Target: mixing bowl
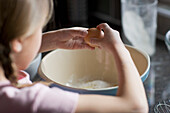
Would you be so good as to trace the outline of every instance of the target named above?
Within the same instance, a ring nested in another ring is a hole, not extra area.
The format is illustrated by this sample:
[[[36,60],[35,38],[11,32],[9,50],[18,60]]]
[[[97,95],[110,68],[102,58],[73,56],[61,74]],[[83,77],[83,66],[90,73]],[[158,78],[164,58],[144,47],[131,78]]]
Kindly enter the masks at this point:
[[[117,84],[118,74],[113,56],[109,53],[105,51],[100,49],[90,50],[68,50],[58,49],[53,51],[48,54],[43,58],[39,67],[39,75],[44,79],[48,81],[52,81],[55,83],[54,86],[61,88],[68,91],[77,92],[81,94],[96,94],[111,95],[115,95],[117,91],[118,87]],[[148,55],[144,52],[140,50],[130,46],[126,45],[126,47],[129,51],[136,66],[141,76],[142,81],[145,81],[149,73],[150,63],[150,59]],[[79,85],[85,81],[92,81],[95,80],[102,80],[112,84],[112,86],[104,88],[98,88],[94,89],[90,88],[82,88],[74,87],[74,85],[69,85],[71,84],[75,84]]]

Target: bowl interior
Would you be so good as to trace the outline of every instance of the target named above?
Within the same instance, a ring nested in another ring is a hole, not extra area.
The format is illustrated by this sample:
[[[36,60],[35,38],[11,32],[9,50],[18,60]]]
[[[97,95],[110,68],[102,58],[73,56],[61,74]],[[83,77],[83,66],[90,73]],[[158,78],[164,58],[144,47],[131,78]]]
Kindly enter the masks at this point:
[[[41,77],[47,80],[63,85],[65,85],[70,82],[75,83],[84,81],[101,80],[111,83],[113,86],[117,85],[118,74],[116,69],[115,62],[113,56],[109,53],[105,51],[100,49],[90,50],[65,50],[60,49],[53,51],[47,55],[43,58],[39,68],[39,73]],[[146,56],[141,52],[136,49],[129,46],[125,46],[129,51],[136,66],[141,76],[142,75],[146,72],[146,71],[148,67],[148,61],[147,56]]]

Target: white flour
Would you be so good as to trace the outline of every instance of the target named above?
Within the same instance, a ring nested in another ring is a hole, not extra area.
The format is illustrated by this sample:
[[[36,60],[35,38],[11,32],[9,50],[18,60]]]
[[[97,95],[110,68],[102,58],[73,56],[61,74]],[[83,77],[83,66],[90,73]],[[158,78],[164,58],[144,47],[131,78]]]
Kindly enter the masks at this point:
[[[85,82],[73,83],[75,84],[68,83],[65,85],[77,88],[88,89],[96,89],[103,88],[112,87],[113,85],[112,84],[105,81],[99,80],[95,80],[93,81]]]

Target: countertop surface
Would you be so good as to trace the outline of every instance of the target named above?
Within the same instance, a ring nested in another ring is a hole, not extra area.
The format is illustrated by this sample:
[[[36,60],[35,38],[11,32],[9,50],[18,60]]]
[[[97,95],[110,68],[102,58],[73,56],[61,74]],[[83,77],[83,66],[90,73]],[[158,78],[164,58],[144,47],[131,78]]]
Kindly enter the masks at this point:
[[[154,107],[159,104],[160,101],[161,103],[166,100],[170,100],[170,53],[168,53],[168,50],[164,42],[165,41],[157,40],[156,47],[156,52],[151,58],[151,64],[150,73],[148,77],[144,83],[145,88],[148,100],[150,110],[149,108],[149,112],[151,113],[154,113]]]

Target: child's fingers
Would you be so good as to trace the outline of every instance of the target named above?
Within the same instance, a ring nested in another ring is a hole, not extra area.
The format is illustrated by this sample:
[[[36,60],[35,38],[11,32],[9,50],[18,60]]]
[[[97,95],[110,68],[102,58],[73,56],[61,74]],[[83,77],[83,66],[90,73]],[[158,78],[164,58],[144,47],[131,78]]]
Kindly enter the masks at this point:
[[[71,39],[73,40],[79,40],[84,41],[84,37],[77,36],[73,38]]]
[[[82,37],[86,36],[88,33],[87,29],[88,30],[87,28],[75,27],[77,28],[71,28],[71,30],[70,30],[73,37],[77,36]]]
[[[110,27],[107,23],[104,23],[100,24],[96,27],[101,30],[102,29],[105,31],[109,31],[107,30],[111,28]]]
[[[94,50],[95,48],[96,47],[92,47],[87,44],[84,44],[82,49],[87,49]]]

